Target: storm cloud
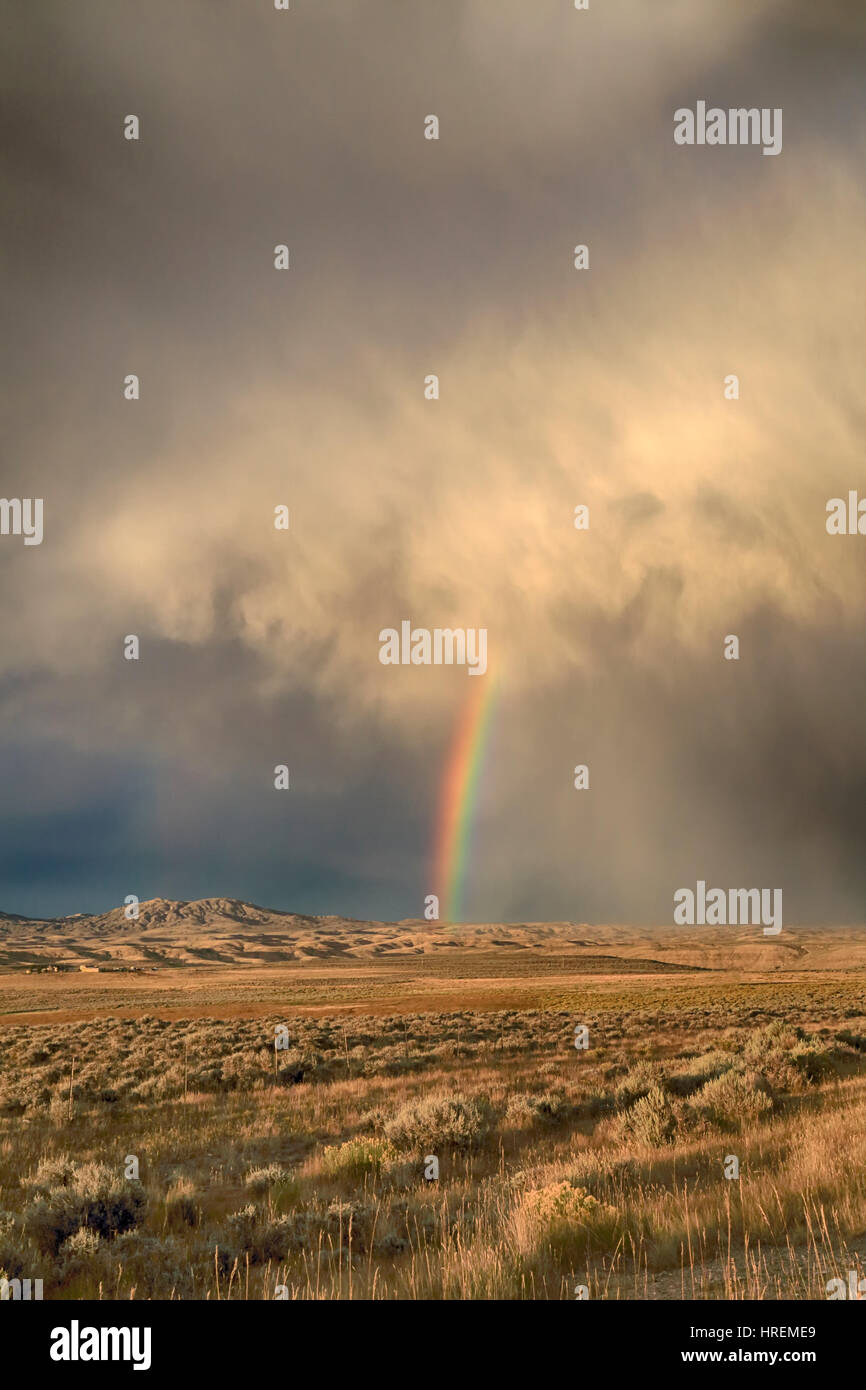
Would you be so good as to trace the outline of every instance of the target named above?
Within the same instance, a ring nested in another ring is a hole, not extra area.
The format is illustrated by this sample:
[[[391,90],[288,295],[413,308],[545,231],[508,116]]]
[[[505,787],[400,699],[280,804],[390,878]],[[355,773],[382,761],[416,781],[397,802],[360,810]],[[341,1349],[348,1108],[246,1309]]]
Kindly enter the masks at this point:
[[[431,883],[432,845],[442,771],[469,692],[465,668],[383,668],[377,634],[407,618],[421,627],[487,628],[490,667],[501,689],[480,795],[466,900],[473,920],[670,921],[675,887],[698,880],[784,888],[786,921],[863,921],[866,746],[863,737],[865,539],[826,535],[825,502],[866,485],[863,450],[866,19],[859,4],[624,0],[578,12],[564,0],[413,2],[295,0],[286,14],[240,0],[42,0],[39,6],[2,5],[5,496],[44,498],[43,545],[0,537],[0,909],[31,914],[104,910],[126,896],[236,896],[292,910],[384,918],[420,915]],[[675,146],[674,110],[696,103],[784,109],[784,151]],[[274,792],[273,767],[290,765],[291,791]],[[573,790],[574,764],[590,766],[590,790]],[[128,633],[141,638],[141,661],[122,659]],[[122,138],[127,113],[140,116],[141,140]],[[141,400],[123,399],[126,374],[140,376]],[[740,661],[722,659],[728,633],[740,636]],[[278,243],[290,246],[291,270],[274,271]],[[273,529],[276,505],[290,507],[290,531]],[[590,269],[574,270],[575,245],[590,247]],[[427,114],[440,118],[440,140],[423,139]],[[589,507],[590,530],[574,530],[576,505]],[[436,373],[441,398],[425,400],[424,377]],[[727,375],[739,376],[740,399],[724,399]]]

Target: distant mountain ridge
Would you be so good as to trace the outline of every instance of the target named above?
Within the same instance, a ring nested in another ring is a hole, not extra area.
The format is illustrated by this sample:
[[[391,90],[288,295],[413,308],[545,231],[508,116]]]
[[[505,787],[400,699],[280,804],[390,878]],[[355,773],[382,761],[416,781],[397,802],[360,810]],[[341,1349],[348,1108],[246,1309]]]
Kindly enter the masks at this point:
[[[528,971],[568,956],[579,969],[616,968],[616,961],[629,970],[715,970],[732,971],[866,969],[866,927],[785,928],[779,937],[766,938],[758,928],[590,925],[565,922],[483,923],[454,925],[414,918],[391,922],[293,913],[223,896],[194,900],[149,899],[139,903],[137,916],[129,919],[122,905],[100,914],[74,914],[45,920],[0,912],[0,970],[57,969],[155,969],[168,967],[263,966],[290,963],[332,965],[364,960],[409,958],[456,951],[489,957],[491,972],[501,954],[524,955]]]
[[[267,908],[232,898],[216,897],[197,900],[174,900],[163,898],[144,900],[138,904],[136,917],[129,917],[127,908],[119,906],[100,914],[73,914],[52,918],[29,918],[25,916],[0,912],[0,937],[6,928],[21,927],[64,935],[70,934],[79,939],[129,933],[133,935],[159,927],[174,928],[229,923],[238,927],[279,925],[284,927],[305,924],[311,927],[353,920],[332,916],[320,917]]]

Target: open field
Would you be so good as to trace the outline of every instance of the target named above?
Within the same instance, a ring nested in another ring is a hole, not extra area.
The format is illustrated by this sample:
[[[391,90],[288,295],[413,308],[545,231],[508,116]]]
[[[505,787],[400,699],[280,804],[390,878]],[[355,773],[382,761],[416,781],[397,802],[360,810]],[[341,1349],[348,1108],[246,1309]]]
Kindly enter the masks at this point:
[[[76,932],[5,918],[1,942],[8,953],[100,950],[104,963],[141,956],[154,932],[176,952],[148,973],[25,974],[30,965],[5,957],[0,980],[0,1269],[10,1277],[43,1278],[47,1298],[456,1298],[574,1298],[580,1285],[594,1298],[824,1298],[827,1280],[866,1264],[866,931],[851,928],[786,930],[773,940],[746,929],[688,931],[537,925],[442,929],[435,924],[283,925],[284,960],[246,959],[244,927],[235,922],[138,923]],[[297,935],[329,948],[299,959]],[[575,1047],[576,1026],[588,1029],[588,1047]],[[219,949],[226,963],[201,962],[208,949]]]

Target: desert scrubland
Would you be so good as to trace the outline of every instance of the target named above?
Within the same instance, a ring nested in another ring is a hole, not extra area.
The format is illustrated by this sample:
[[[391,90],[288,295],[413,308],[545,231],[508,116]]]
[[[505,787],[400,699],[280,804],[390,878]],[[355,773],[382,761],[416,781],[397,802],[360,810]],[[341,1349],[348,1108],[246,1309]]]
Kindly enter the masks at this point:
[[[523,924],[444,928],[435,923],[365,923],[299,918],[214,899],[210,904],[144,904],[140,922],[74,917],[55,924],[0,920],[0,1270],[9,1278],[42,1278],[45,1298],[166,1299],[354,1298],[484,1299],[639,1299],[826,1298],[827,1280],[862,1270],[866,1250],[866,930],[852,928],[788,929],[771,941],[754,928],[689,930]]]

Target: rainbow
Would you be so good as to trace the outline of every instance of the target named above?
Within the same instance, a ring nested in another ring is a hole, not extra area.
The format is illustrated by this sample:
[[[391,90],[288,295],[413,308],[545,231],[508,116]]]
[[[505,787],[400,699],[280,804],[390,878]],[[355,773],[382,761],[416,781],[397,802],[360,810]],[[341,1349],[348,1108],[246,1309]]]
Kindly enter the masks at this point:
[[[493,713],[498,693],[498,682],[489,674],[475,679],[455,731],[441,786],[435,838],[434,882],[445,921],[457,922],[461,915],[476,806]]]

